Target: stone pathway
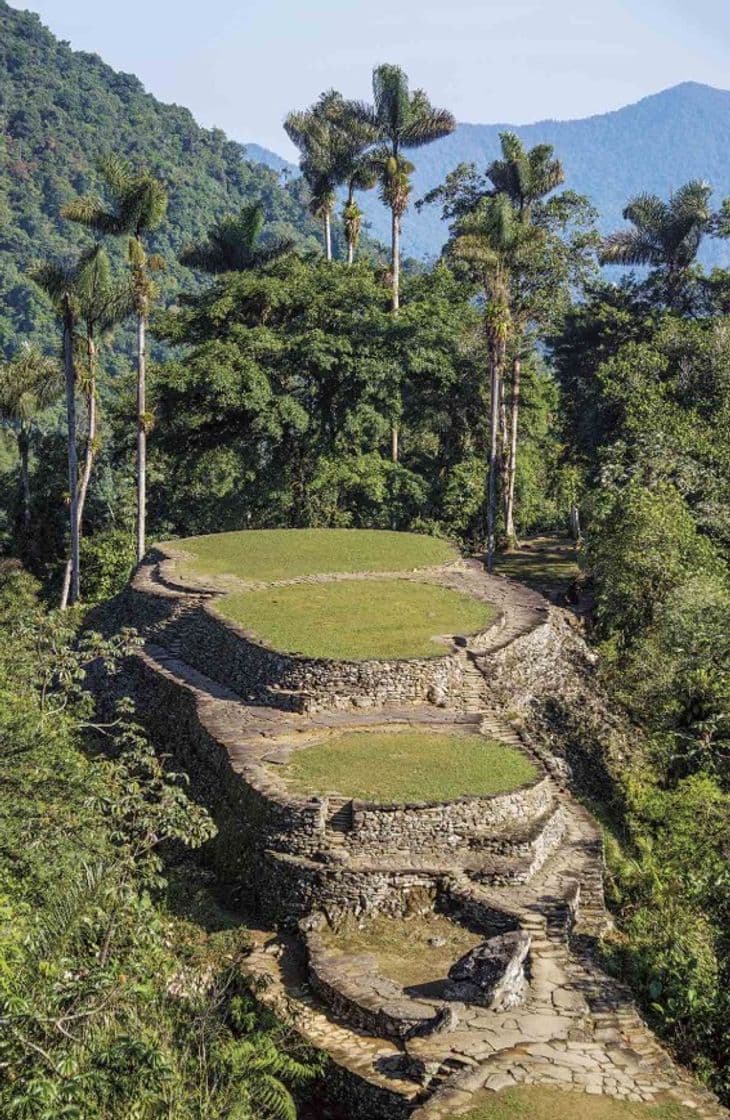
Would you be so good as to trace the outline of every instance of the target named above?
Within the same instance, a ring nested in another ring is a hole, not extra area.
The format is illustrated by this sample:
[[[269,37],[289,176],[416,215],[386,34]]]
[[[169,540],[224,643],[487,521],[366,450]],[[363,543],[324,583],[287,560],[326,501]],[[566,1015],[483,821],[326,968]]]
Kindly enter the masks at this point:
[[[602,838],[596,822],[569,794],[564,766],[532,744],[547,770],[553,813],[561,818],[556,844],[532,862],[522,863],[478,846],[498,836],[471,837],[476,846],[470,859],[455,851],[384,851],[347,857],[348,871],[417,871],[448,882],[449,897],[466,910],[477,904],[509,916],[531,937],[529,987],[525,1003],[506,1012],[455,1002],[452,1029],[399,1042],[370,1036],[336,1019],[312,993],[292,935],[258,934],[246,968],[262,983],[259,996],[312,1044],[328,1052],[333,1061],[383,1097],[382,1116],[412,1115],[419,1120],[439,1120],[468,1111],[478,1095],[523,1083],[552,1084],[568,1090],[648,1102],[670,1099],[685,1104],[706,1120],[719,1120],[730,1115],[667,1055],[642,1020],[627,988],[599,970],[589,949],[611,923],[604,904]],[[149,673],[162,675],[192,696],[197,720],[245,782],[256,775],[256,790],[275,800],[283,789],[274,772],[296,746],[328,731],[391,725],[477,727],[486,735],[524,748],[524,742],[500,711],[490,707],[490,690],[483,670],[490,657],[546,623],[550,609],[539,594],[505,579],[486,575],[477,562],[463,561],[425,572],[334,575],[276,582],[286,583],[359,578],[426,578],[496,604],[499,619],[478,638],[456,644],[465,682],[455,707],[420,704],[302,714],[242,702],[239,696],[182,662],[173,646],[164,646],[164,627],[139,656]],[[174,599],[178,615],[218,589],[197,584],[187,596],[165,564],[138,574],[146,592]],[[348,808],[345,799],[332,798],[323,842],[337,854]]]

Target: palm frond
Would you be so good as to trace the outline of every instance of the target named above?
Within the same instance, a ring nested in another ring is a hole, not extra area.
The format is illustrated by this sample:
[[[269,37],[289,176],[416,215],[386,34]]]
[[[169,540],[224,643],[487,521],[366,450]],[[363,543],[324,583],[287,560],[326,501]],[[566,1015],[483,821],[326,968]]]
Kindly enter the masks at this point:
[[[408,123],[401,135],[401,142],[404,147],[409,148],[420,147],[449,135],[456,128],[456,121],[452,114],[446,110],[432,107],[422,91],[416,91],[413,96]]]
[[[657,236],[669,218],[669,210],[666,204],[657,195],[645,193],[635,197],[629,201],[623,212],[624,219],[629,221],[639,229],[652,236]]]
[[[372,79],[375,117],[382,135],[387,136],[391,142],[398,142],[410,119],[410,95],[407,75],[400,67],[390,64],[381,64],[374,69]]]
[[[601,263],[606,264],[612,263],[626,265],[657,265],[661,263],[661,252],[659,247],[638,230],[625,229],[617,231],[609,235],[604,239],[599,255]]]

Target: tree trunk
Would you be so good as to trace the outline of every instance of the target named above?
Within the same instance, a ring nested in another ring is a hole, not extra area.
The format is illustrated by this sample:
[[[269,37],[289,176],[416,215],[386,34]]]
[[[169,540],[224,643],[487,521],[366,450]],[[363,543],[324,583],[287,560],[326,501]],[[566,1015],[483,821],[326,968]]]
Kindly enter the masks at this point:
[[[514,497],[516,474],[516,460],[518,441],[518,424],[521,382],[521,358],[517,356],[513,359],[512,376],[512,388],[510,414],[509,451],[505,484],[505,533],[509,547],[513,547],[516,543],[516,534],[514,522]]]
[[[21,425],[17,434],[17,441],[20,463],[20,476],[23,512],[23,528],[26,539],[29,534],[31,522],[31,499],[29,469],[29,461],[30,439],[28,431]]]
[[[137,333],[138,363],[137,378],[137,563],[142,562],[146,549],[146,426],[147,422],[146,411],[146,315],[144,309],[138,314]]]
[[[325,253],[326,261],[331,262],[332,258],[331,216],[330,210],[328,207],[324,213],[323,221],[324,223],[324,231]]]
[[[93,338],[87,337],[87,349],[89,368],[89,382],[86,399],[88,418],[88,436],[79,486],[78,508],[77,512],[79,528],[79,535],[81,537],[84,508],[96,452],[95,444],[96,440],[97,414],[96,397],[96,346]]]
[[[392,211],[392,247],[391,262],[392,284],[392,309],[395,314],[399,309],[400,261],[400,217],[394,208]]]
[[[352,238],[348,238],[347,259],[348,266],[352,265],[354,261],[354,257],[355,247],[354,242]]]
[[[394,422],[391,431],[391,459],[393,463],[397,463],[399,460],[399,426]]]
[[[573,503],[570,510],[570,529],[572,538],[577,542],[579,542],[581,538],[580,513],[577,505]]]
[[[393,314],[398,314],[400,304],[399,299],[400,259],[400,218],[394,208],[392,214],[392,244],[391,267],[392,296],[391,307]],[[399,427],[397,422],[393,421],[391,432],[391,459],[394,464],[399,462]]]
[[[95,455],[95,446],[97,415],[95,386],[96,350],[94,340],[87,337],[87,348],[89,363],[89,386],[87,392],[88,438],[81,475],[77,487],[76,511],[77,533],[80,547],[85,503]],[[72,565],[70,558],[66,563],[62,588],[62,607],[64,607],[68,598],[70,586]]]
[[[497,481],[499,438],[499,404],[501,392],[499,343],[489,343],[490,361],[490,442],[487,496],[487,569],[491,574],[494,565],[497,492]]]
[[[80,598],[80,570],[78,510],[78,470],[76,440],[76,372],[73,351],[73,320],[67,302],[66,312],[64,318],[64,359],[67,424],[68,473],[69,495],[70,544],[70,556],[68,564],[68,576],[64,580],[61,602],[61,609],[65,609],[69,602],[74,605]]]

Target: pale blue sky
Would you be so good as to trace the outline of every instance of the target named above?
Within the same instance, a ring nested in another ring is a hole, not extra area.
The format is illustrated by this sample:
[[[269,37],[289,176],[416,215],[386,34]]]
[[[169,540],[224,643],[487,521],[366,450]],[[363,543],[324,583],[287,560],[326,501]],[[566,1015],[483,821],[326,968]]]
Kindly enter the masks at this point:
[[[730,88],[730,3],[726,0],[351,0],[129,0],[122,3],[88,0],[10,0],[15,7],[35,10],[54,33],[79,49],[95,51],[117,69],[135,73],[156,97],[188,106],[203,125],[222,127],[233,139],[257,141],[289,157],[293,152],[280,124],[288,109],[309,104],[323,88],[336,87],[348,96],[367,97],[372,66],[385,60],[405,67],[414,86],[424,86],[434,102],[452,110],[460,121],[526,123],[546,117],[579,117],[615,108],[680,81],[693,80]]]

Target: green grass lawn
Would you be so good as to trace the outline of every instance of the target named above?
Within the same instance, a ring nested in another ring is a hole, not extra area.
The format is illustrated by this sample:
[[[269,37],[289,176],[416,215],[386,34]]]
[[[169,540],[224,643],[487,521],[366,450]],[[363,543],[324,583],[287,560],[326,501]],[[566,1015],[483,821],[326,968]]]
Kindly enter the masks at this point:
[[[375,954],[379,973],[406,987],[431,983],[445,979],[451,966],[462,956],[484,940],[484,936],[471,931],[441,914],[417,914],[402,918],[390,918],[378,913],[361,928],[353,919],[336,931],[325,928],[321,934],[327,946],[349,955],[367,953]]]
[[[564,594],[579,573],[574,542],[562,538],[546,537],[526,539],[520,547],[510,552],[498,554],[495,558],[495,572],[512,578],[545,593],[560,592]]]
[[[323,573],[346,573],[376,571],[400,571],[443,564],[457,558],[458,552],[446,541],[417,534],[370,530],[282,529],[240,531],[188,538],[167,542],[170,548],[183,550],[193,557],[192,561],[179,563],[179,573],[206,576],[233,576],[248,580],[278,580]]]
[[[323,742],[294,751],[288,764],[277,771],[293,791],[309,794],[332,793],[344,797],[384,803],[452,800],[462,795],[491,794],[519,788],[536,777],[536,768],[521,751],[478,735],[441,732],[404,730],[385,732],[354,732],[335,736]]]
[[[459,1120],[689,1120],[697,1112],[672,1103],[651,1105],[620,1101],[609,1097],[564,1092],[559,1089],[543,1086],[525,1086],[506,1090],[496,1094],[484,1093],[478,1106],[463,1116]]]
[[[462,593],[425,583],[384,579],[286,585],[228,594],[216,602],[216,610],[240,624],[267,645],[280,650],[314,657],[353,660],[373,658],[404,658],[445,654],[444,643],[433,640],[438,635],[470,634],[484,628],[494,616],[493,608]]]

